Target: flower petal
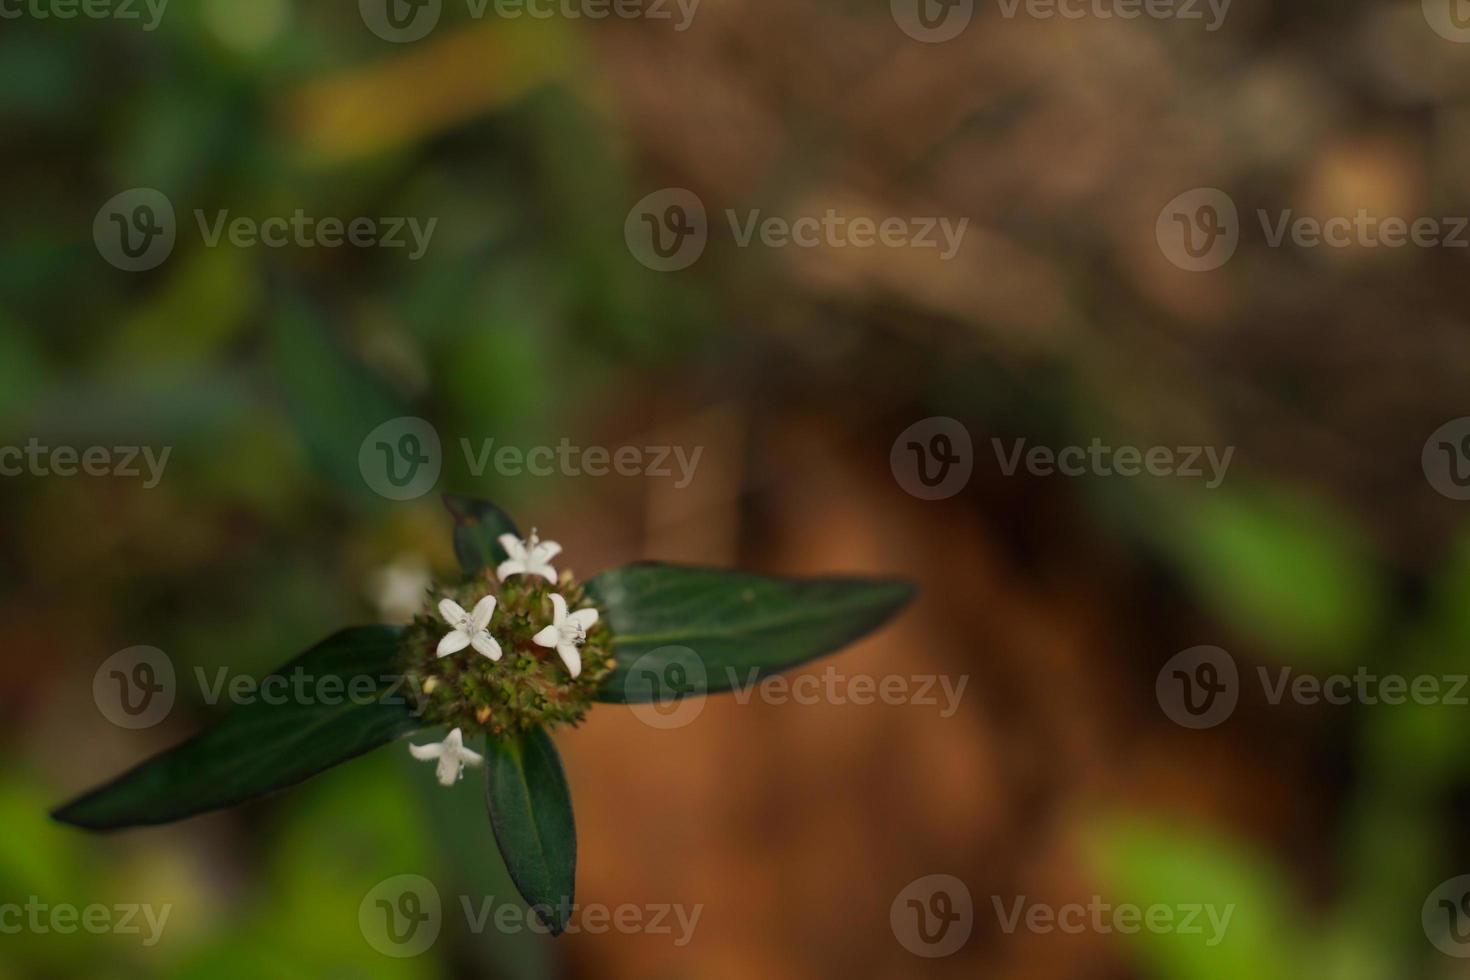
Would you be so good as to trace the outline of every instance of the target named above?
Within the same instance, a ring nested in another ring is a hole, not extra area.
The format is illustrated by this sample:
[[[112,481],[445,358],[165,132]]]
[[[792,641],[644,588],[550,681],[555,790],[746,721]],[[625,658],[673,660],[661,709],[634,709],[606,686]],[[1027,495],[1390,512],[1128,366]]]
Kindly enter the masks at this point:
[[[554,593],[549,596],[553,606],[553,623],[559,627],[566,621],[568,608],[565,598],[559,594]]]
[[[533,556],[537,563],[545,564],[562,552],[562,547],[559,543],[552,541],[544,541],[539,543],[533,553]]]
[[[577,678],[580,674],[582,665],[580,653],[576,646],[564,643],[557,646],[557,652],[573,679]]]
[[[452,787],[462,775],[462,764],[456,754],[446,754],[439,759],[437,767],[437,776],[441,786]]]
[[[425,761],[439,758],[443,752],[443,744],[418,745],[410,744],[409,749],[412,756],[416,759]]]
[[[483,764],[483,757],[472,750],[466,748],[460,750],[459,757],[462,763],[471,767],[477,767]]]
[[[550,582],[555,584],[557,580],[556,570],[548,564],[543,564],[529,569],[530,574],[540,575],[545,578]]]
[[[465,633],[456,629],[445,635],[438,644],[436,655],[441,658],[462,650],[470,644],[470,639]]]
[[[486,632],[480,630],[471,639],[471,644],[477,652],[493,661],[499,661],[502,656],[502,649],[496,640]]]
[[[579,624],[584,630],[588,629],[598,621],[599,617],[599,611],[595,608],[585,608],[571,613],[568,618],[572,622]]]
[[[515,574],[527,572],[527,568],[525,563],[522,559],[512,558],[500,564],[497,568],[497,576],[502,582]]]
[[[509,533],[500,535],[497,539],[510,559],[523,560],[526,556],[526,549],[522,541],[514,535]]]
[[[497,600],[495,596],[487,595],[478,601],[473,610],[471,617],[472,621],[477,629],[484,630],[490,622],[496,607]]]
[[[457,727],[450,731],[442,743],[443,747],[452,751],[458,751],[462,749],[463,745],[463,737],[461,728]]]
[[[533,642],[540,646],[548,648],[555,648],[561,641],[560,627],[553,625],[548,625],[540,631],[532,638]]]
[[[446,623],[452,626],[457,626],[466,616],[465,610],[452,599],[444,598],[438,604],[439,613]]]

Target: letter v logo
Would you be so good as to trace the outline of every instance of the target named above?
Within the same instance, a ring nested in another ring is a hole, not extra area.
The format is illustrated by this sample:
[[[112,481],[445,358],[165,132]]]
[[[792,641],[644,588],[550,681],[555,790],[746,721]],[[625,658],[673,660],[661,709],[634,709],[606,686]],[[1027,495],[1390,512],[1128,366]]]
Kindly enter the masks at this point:
[[[437,25],[442,13],[443,0],[359,0],[359,11],[365,25],[378,37],[391,43],[411,43],[426,37]]]

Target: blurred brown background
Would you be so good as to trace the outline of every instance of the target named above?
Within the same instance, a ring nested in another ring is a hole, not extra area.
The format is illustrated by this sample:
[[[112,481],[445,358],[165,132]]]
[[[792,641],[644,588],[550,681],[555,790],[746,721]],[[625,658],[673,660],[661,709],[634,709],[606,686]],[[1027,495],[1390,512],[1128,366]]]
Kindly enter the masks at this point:
[[[164,938],[6,933],[0,977],[935,976],[1138,978],[1463,976],[1420,918],[1437,885],[1466,871],[1467,710],[1460,704],[1270,703],[1257,672],[1455,678],[1470,670],[1466,510],[1425,463],[1426,439],[1466,411],[1465,243],[1272,247],[1266,228],[1283,217],[1434,218],[1449,233],[1470,209],[1470,50],[1447,3],[1235,0],[1220,23],[1174,17],[1040,16],[981,1],[956,37],[930,44],[906,33],[903,3],[703,0],[682,32],[673,19],[476,16],[453,0],[421,40],[385,42],[351,4],[203,0],[167,8],[153,32],[121,20],[16,17],[0,28],[5,207],[0,210],[0,413],[6,446],[171,446],[163,480],[23,474],[1,480],[3,599],[0,899],[173,904]],[[578,814],[581,903],[703,906],[691,943],[646,933],[544,937],[447,930],[428,955],[393,960],[363,943],[357,903],[387,875],[428,873],[446,896],[509,895],[474,789],[443,795],[394,747],[269,801],[172,827],[93,839],[47,823],[48,807],[204,724],[194,668],[262,674],[340,624],[381,619],[383,569],[452,571],[446,519],[433,494],[399,503],[374,494],[358,468],[363,436],[387,418],[429,419],[444,443],[442,488],[490,497],[561,543],[579,576],[647,557],[788,573],[854,572],[910,576],[921,598],[889,628],[808,672],[968,679],[955,714],[922,704],[776,704],[712,697],[691,725],[663,732],[610,705],[560,739]],[[287,215],[438,218],[422,260],[386,248],[208,247],[192,214]],[[503,444],[702,447],[695,479],[471,474],[458,440]],[[740,246],[724,213],[968,219],[960,249]],[[1225,479],[1006,474],[999,453],[1027,446],[1233,447]],[[1031,904],[1230,905],[1223,942],[1172,932],[1005,930],[1000,912],[1022,896]],[[185,680],[168,720],[142,732],[117,729],[93,704],[91,676],[110,653],[141,643],[165,650]],[[133,274],[111,266],[89,233],[99,206],[137,186],[159,189],[178,211],[178,245],[158,268]],[[1174,723],[1154,687],[1170,657],[1201,644],[1225,648],[1240,667],[1240,704],[1224,723],[1194,731]],[[902,943],[889,911],[909,883],[935,873],[963,880],[974,908],[970,937],[953,956],[920,958]],[[635,204],[667,187],[691,190],[708,212],[708,246],[686,270],[649,269],[623,233]],[[969,431],[974,475],[947,500],[918,500],[890,463],[900,432],[941,415]],[[1211,271],[1186,271],[1157,229],[1175,199],[1215,187],[1237,208],[1234,257]]]

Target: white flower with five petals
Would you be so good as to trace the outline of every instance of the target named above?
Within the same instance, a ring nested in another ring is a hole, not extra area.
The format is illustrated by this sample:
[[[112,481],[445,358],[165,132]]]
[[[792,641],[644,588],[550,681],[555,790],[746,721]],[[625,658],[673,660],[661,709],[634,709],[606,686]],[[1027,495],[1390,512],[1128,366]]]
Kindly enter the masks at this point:
[[[543,647],[554,648],[567,668],[572,678],[578,677],[581,671],[581,656],[578,648],[585,642],[588,629],[597,622],[600,613],[594,608],[583,609],[569,614],[566,600],[560,594],[552,594],[550,598],[553,605],[553,623],[540,631],[533,638],[533,642]]]
[[[549,562],[563,550],[558,543],[551,541],[541,541],[533,528],[531,535],[523,541],[510,534],[501,535],[498,540],[509,557],[497,567],[497,575],[502,582],[516,574],[540,575],[555,584],[558,575]]]
[[[464,766],[480,766],[484,758],[477,753],[464,747],[462,731],[456,726],[441,743],[426,745],[409,745],[413,758],[424,761],[438,760],[437,777],[440,784],[447,787],[452,786],[462,777]]]
[[[497,600],[495,596],[486,596],[477,602],[472,612],[468,613],[452,599],[445,598],[440,601],[438,608],[441,616],[453,629],[441,639],[437,649],[437,656],[442,658],[472,645],[478,653],[494,661],[501,660],[502,652],[498,643],[490,634],[487,628],[496,606]]]

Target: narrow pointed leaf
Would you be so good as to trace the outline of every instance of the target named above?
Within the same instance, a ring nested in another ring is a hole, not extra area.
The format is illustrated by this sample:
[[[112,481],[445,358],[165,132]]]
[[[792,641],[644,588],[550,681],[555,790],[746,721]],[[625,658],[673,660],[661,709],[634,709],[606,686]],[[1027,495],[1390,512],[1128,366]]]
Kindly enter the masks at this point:
[[[659,697],[660,685],[641,682],[635,674],[663,677],[667,668],[688,679],[691,666],[703,675],[692,686],[709,693],[725,691],[835,651],[878,628],[912,599],[914,588],[907,582],[888,579],[840,578],[783,578],[717,569],[638,563],[603,573],[587,583],[588,595],[604,613],[612,636],[616,665],[597,692],[599,701],[636,704]]]
[[[513,521],[499,508],[490,502],[465,496],[445,494],[443,500],[454,520],[453,540],[455,553],[465,575],[473,576],[488,568],[492,573],[497,565],[509,557],[497,539],[504,534],[520,535]]]
[[[489,739],[486,753],[488,809],[495,836],[511,877],[525,900],[557,936],[565,929],[573,902],[576,855],[575,825],[568,787],[557,750],[547,734],[539,729],[513,739]]]
[[[166,823],[211,810],[227,807],[289,786],[423,727],[414,713],[412,699],[397,679],[398,628],[372,625],[339,631],[274,673],[284,680],[268,686],[266,681],[250,702],[237,706],[214,727],[52,812],[56,820],[88,829],[105,830]]]

